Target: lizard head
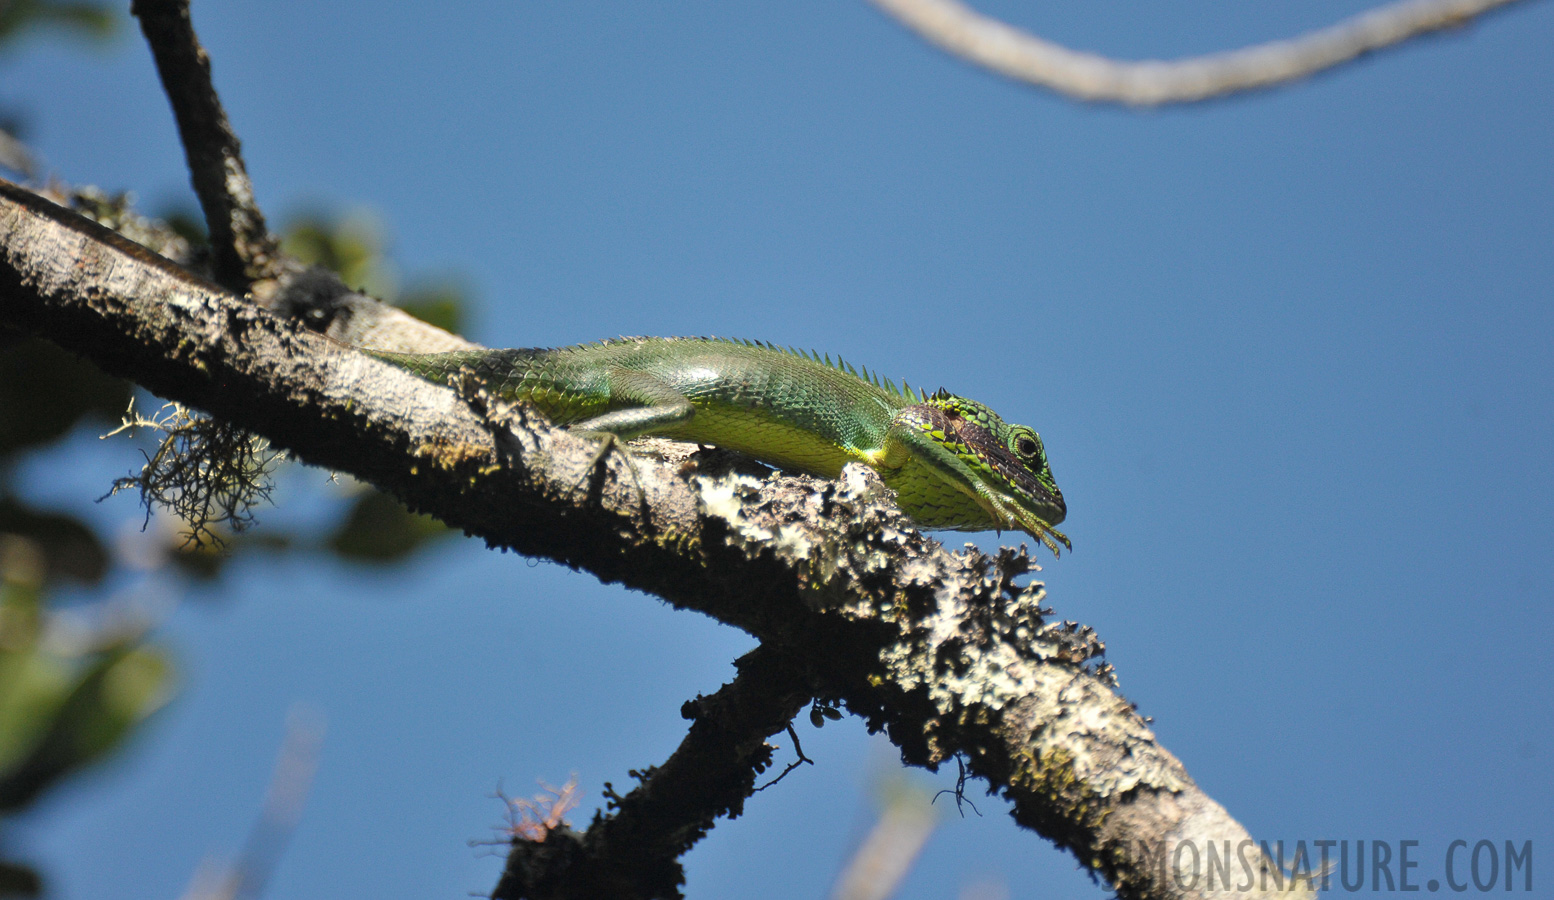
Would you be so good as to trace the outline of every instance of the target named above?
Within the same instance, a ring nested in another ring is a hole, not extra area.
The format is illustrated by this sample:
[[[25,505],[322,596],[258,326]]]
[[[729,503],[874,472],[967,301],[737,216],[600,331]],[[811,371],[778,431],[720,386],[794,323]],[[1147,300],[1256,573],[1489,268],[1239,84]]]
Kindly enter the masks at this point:
[[[957,530],[1018,529],[1038,538],[1056,554],[1058,541],[1071,549],[1069,539],[1052,527],[1065,519],[1066,506],[1052,474],[1039,434],[1028,426],[1007,423],[987,406],[942,390],[902,410],[897,419],[948,453],[918,461],[930,465],[932,473],[910,464],[886,481],[896,490],[901,507],[925,527]],[[949,461],[950,456],[964,465],[964,469]],[[974,482],[965,484],[967,470]]]

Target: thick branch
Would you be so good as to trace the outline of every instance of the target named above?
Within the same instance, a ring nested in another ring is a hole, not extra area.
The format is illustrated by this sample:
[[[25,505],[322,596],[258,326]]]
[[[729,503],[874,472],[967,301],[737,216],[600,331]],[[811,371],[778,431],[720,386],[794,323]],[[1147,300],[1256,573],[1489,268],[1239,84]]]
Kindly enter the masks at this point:
[[[950,553],[909,526],[870,470],[850,466],[839,480],[739,475],[637,459],[641,495],[618,454],[591,480],[585,480],[594,447],[517,409],[501,430],[451,392],[363,356],[235,298],[97,226],[9,184],[0,183],[0,323],[41,335],[153,390],[264,435],[308,462],[355,474],[495,546],[561,561],[744,629],[800,669],[807,685],[888,733],[909,763],[934,767],[957,754],[1013,802],[1015,819],[1049,837],[1112,882],[1125,899],[1220,896],[1214,885],[1175,879],[1169,869],[1137,855],[1141,841],[1240,847],[1247,833],[1199,789],[1093,661],[1101,646],[1086,629],[1043,619],[1041,586],[1015,583],[1035,566],[1023,551]]]
[[[255,201],[241,153],[240,143],[228,120],[211,79],[210,62],[193,29],[188,0],[136,0],[131,6],[150,45],[164,89],[174,112],[194,188],[206,217],[212,250],[214,276],[219,283],[239,294],[246,292],[252,282],[280,275],[278,248]]]
[[[1047,88],[1076,99],[1144,106],[1189,102],[1292,82],[1416,37],[1462,26],[1478,16],[1518,0],[1402,0],[1293,39],[1270,42],[1226,52],[1171,61],[1123,61],[1069,49],[972,10],[958,0],[870,0],[929,42],[956,56],[1014,79]]]

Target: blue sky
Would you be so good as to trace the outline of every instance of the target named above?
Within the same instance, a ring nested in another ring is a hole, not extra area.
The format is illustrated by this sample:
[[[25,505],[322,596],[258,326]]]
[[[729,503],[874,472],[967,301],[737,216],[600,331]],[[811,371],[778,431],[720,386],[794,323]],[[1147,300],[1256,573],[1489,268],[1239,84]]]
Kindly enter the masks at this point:
[[[1068,503],[1075,550],[1044,572],[1057,615],[1096,626],[1129,696],[1203,787],[1261,839],[1421,840],[1421,879],[1436,876],[1450,840],[1513,839],[1552,849],[1554,574],[1554,353],[1554,5],[1539,2],[1288,89],[1195,107],[1143,113],[1079,105],[999,80],[930,50],[862,2],[767,4],[464,3],[442,10],[390,4],[200,0],[194,14],[263,205],[274,221],[312,208],[369,209],[388,225],[404,272],[460,272],[479,296],[470,337],[493,346],[555,345],[623,334],[725,334],[818,348],[916,384],[954,389],[1040,429]],[[162,630],[187,672],[186,690],[130,755],[40,809],[24,835],[64,896],[173,897],[205,854],[235,851],[261,798],[288,707],[305,701],[330,722],[315,792],[269,896],[456,896],[493,887],[500,861],[467,846],[501,820],[495,786],[519,795],[575,772],[589,793],[667,755],[681,736],[680,703],[725,682],[745,635],[569,571],[458,541],[389,573],[293,561],[240,561],[217,602],[182,602]],[[61,179],[134,191],[152,209],[190,196],[175,133],[145,49],[132,31],[103,54],[42,42],[0,63],[0,103],[30,110],[31,141]],[[818,897],[872,819],[876,783],[897,767],[889,747],[851,719],[800,732],[814,765],[760,795],[687,858],[689,896]],[[1056,39],[1119,56],[1171,56],[1285,36],[1365,8],[1362,3],[1234,4],[1183,0],[1167,4],[981,4]],[[1004,881],[1014,896],[1100,896],[1071,858],[1013,825],[991,798],[978,818],[947,817],[901,897],[946,897],[975,882]],[[112,522],[139,523],[129,500],[90,506],[129,455],[94,442],[64,465],[35,465],[31,489]],[[304,506],[319,476],[282,491]]]

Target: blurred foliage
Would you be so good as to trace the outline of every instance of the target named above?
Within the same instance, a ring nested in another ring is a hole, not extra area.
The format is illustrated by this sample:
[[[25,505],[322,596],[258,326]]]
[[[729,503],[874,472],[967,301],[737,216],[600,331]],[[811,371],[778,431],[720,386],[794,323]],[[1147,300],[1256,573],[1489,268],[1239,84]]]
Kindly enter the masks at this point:
[[[46,545],[15,533],[0,533],[0,817],[22,811],[52,785],[118,750],[140,724],[170,699],[175,669],[165,650],[144,640],[144,626],[124,623],[90,626],[47,607],[44,591],[52,569]],[[0,896],[29,896],[41,893],[42,879],[24,864],[0,861]]]
[[[35,508],[16,496],[11,486],[16,458],[26,451],[46,452],[87,418],[107,423],[127,407],[131,385],[108,376],[52,344],[0,330],[0,818],[20,812],[53,785],[113,752],[170,694],[173,668],[164,651],[142,640],[135,630],[93,636],[49,608],[49,588],[66,580],[86,587],[101,584],[112,563],[108,548],[91,525],[65,512]],[[0,896],[34,896],[42,891],[42,877],[22,863],[0,858]]]
[[[451,531],[439,521],[429,516],[412,513],[396,499],[380,491],[366,489],[355,501],[341,526],[329,539],[329,549],[343,558],[372,563],[392,562],[406,557],[429,539],[448,535]]]
[[[116,4],[85,2],[61,2],[57,0],[0,0],[0,49],[7,49],[9,45],[38,27],[52,27],[66,34],[100,42],[110,39],[118,33],[123,23]]]
[[[381,227],[375,217],[362,213],[333,218],[311,213],[296,218],[283,229],[282,250],[307,265],[324,267],[337,273],[349,287],[390,302],[397,287],[397,276],[383,256],[384,240]]]
[[[93,415],[104,421],[112,421],[128,406],[131,388],[127,382],[107,376],[91,365],[47,342],[0,330],[0,455],[56,440],[71,430],[83,416]]]
[[[75,518],[64,514],[35,510],[12,497],[0,496],[0,534],[30,541],[42,558],[45,582],[54,583],[67,579],[86,585],[95,585],[101,582],[107,571],[110,561],[108,550],[92,529]]]
[[[315,213],[305,214],[292,220],[283,231],[282,250],[307,264],[325,267],[336,272],[349,287],[396,306],[416,317],[444,330],[460,334],[463,330],[469,290],[457,278],[419,279],[407,289],[401,289],[399,273],[390,260],[383,228],[372,214],[359,212],[341,217],[331,217]]]
[[[122,742],[135,726],[167,702],[171,694],[173,667],[165,652],[143,641],[141,629],[108,627],[82,633],[77,623],[63,624],[61,614],[44,608],[41,558],[25,539],[10,536],[0,548],[0,813],[12,813],[30,803],[58,778],[97,760]]]

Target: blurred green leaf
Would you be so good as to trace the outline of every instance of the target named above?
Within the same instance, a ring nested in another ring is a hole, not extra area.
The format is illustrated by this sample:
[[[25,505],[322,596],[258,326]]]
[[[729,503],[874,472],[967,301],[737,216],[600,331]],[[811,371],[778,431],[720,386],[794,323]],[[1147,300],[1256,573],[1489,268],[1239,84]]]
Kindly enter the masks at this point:
[[[397,306],[418,319],[455,334],[462,332],[465,324],[468,289],[455,279],[423,285],[409,291],[396,302]]]
[[[163,210],[155,216],[166,224],[170,229],[183,238],[194,248],[208,248],[208,234],[205,222],[198,210],[186,205],[177,205]]]
[[[309,265],[321,266],[335,271],[349,287],[390,302],[397,293],[397,277],[386,257],[383,230],[376,218],[364,212],[337,218],[314,214],[301,217],[283,229],[282,250]]]
[[[98,760],[117,747],[135,727],[163,706],[172,694],[174,665],[162,650],[137,643],[90,655],[51,719],[45,723],[29,722],[29,728],[44,724],[41,735],[28,754],[0,774],[0,810],[13,811],[29,803],[62,778]]]
[[[282,249],[303,262],[334,270],[348,286],[395,305],[416,317],[456,334],[462,330],[470,291],[460,279],[453,277],[426,280],[401,295],[398,272],[386,254],[387,243],[384,226],[370,214],[359,212],[340,217],[311,214],[297,218],[283,229]]]
[[[34,748],[64,700],[69,688],[68,671],[62,660],[38,654],[37,644],[42,631],[42,612],[39,587],[24,577],[16,578],[16,552],[20,542],[13,538],[3,549],[6,558],[1,562],[0,581],[0,773],[7,772]]]
[[[0,654],[0,777],[7,775],[36,749],[63,706],[73,685],[70,668],[62,658],[38,652],[35,646],[24,650]]]
[[[165,652],[142,641],[138,632],[93,632],[75,626],[65,629],[43,603],[42,583],[45,566],[42,549],[29,540],[9,534],[0,540],[0,812],[12,812],[26,805],[65,776],[92,763],[116,748],[133,729],[169,700],[174,669]]]
[[[344,520],[327,543],[330,549],[341,556],[355,561],[384,563],[401,560],[430,540],[451,534],[450,529],[432,517],[413,513],[397,500],[377,490],[371,490],[359,496]]]
[[[0,897],[35,897],[41,894],[43,886],[41,878],[36,871],[27,866],[9,861],[0,861]]]
[[[94,531],[81,521],[71,516],[32,509],[14,498],[0,494],[0,535],[11,534],[31,540],[40,548],[44,558],[46,579],[51,582],[67,577],[86,584],[96,584],[105,576],[109,563],[108,552]]]
[[[296,539],[293,535],[275,528],[237,533],[224,529],[219,532],[221,543],[184,544],[174,549],[170,561],[186,574],[201,580],[211,580],[219,576],[225,567],[242,553],[253,550],[262,550],[277,553],[286,552],[310,543]]]
[[[0,454],[51,441],[66,433],[84,416],[94,415],[108,422],[116,421],[128,405],[130,386],[128,382],[108,376],[95,367],[47,342],[0,329]]]
[[[80,2],[60,2],[56,0],[0,0],[0,46],[13,41],[35,26],[52,26],[70,35],[98,42],[104,42],[118,34],[123,21],[114,6],[106,3]]]

